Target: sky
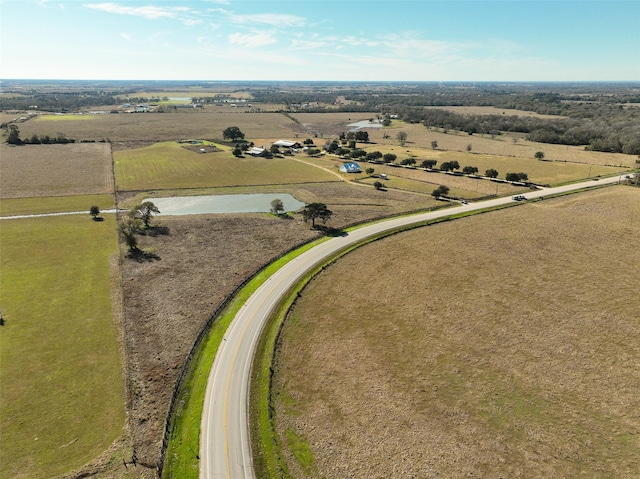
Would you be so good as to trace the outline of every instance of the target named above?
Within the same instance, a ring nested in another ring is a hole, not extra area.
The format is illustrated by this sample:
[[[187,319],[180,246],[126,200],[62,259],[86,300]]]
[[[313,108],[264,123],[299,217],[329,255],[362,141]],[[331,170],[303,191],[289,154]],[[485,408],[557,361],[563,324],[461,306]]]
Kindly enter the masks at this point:
[[[250,0],[139,0],[135,1],[65,0],[0,0],[0,79],[159,80],[382,81],[640,81],[640,0],[496,1],[472,0]]]

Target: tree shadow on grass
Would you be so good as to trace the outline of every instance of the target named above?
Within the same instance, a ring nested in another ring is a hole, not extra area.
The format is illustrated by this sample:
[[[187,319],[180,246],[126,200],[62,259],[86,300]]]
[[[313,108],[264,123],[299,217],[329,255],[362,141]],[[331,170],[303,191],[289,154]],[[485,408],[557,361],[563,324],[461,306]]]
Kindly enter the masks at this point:
[[[158,261],[162,259],[157,254],[153,252],[149,252],[139,249],[130,250],[126,255],[126,258],[134,260],[140,263],[146,262]]]
[[[96,216],[97,217],[93,217],[92,220],[96,222],[102,222],[104,221],[104,217]]]
[[[347,236],[348,234],[344,230],[326,226],[324,225],[315,225],[314,229],[321,232],[324,236],[333,237],[343,236]]]

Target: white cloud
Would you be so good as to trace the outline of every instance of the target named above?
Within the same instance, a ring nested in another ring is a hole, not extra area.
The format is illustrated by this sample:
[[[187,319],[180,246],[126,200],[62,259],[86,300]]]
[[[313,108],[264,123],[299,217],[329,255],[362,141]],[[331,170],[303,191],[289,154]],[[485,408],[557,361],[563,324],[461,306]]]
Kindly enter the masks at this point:
[[[131,41],[132,39],[132,35],[127,33],[122,32],[121,34],[120,32],[120,37],[127,41]]]
[[[286,27],[304,27],[306,22],[304,18],[298,16],[286,14],[253,14],[249,15],[237,16],[233,19],[238,23],[259,24]]]
[[[233,45],[245,47],[258,47],[276,43],[277,41],[273,35],[268,33],[263,32],[251,34],[245,34],[237,32],[228,36],[229,43]]]
[[[84,6],[92,9],[109,13],[144,17],[148,19],[169,18],[176,18],[181,13],[189,12],[189,7],[162,7],[150,5],[135,7],[119,5],[114,3],[106,2],[108,3],[86,4]]]
[[[299,16],[288,14],[277,14],[273,13],[255,14],[240,14],[224,9],[217,9],[215,10],[211,10],[211,12],[218,14],[230,23],[238,24],[261,25],[267,25],[277,27],[304,27],[306,24],[306,19]]]

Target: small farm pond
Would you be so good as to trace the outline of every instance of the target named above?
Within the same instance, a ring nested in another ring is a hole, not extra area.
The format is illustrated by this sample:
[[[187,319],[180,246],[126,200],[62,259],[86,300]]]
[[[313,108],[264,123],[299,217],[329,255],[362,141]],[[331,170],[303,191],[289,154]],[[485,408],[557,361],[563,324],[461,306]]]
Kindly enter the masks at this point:
[[[281,199],[286,212],[295,211],[305,206],[305,203],[299,201],[289,194],[272,193],[274,194],[247,194],[225,195],[193,196],[154,198],[149,199],[160,209],[160,216],[169,216],[199,214],[236,213],[263,212],[270,212],[271,202],[275,199]]]

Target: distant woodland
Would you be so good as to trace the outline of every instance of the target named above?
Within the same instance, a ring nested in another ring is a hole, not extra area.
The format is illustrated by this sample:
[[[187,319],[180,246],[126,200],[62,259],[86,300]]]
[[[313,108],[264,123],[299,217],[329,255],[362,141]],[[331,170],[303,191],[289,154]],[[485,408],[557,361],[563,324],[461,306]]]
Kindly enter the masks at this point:
[[[469,134],[500,135],[503,131],[524,133],[529,140],[545,143],[581,145],[590,150],[640,155],[640,84],[628,83],[509,83],[505,84],[485,83],[334,83],[330,82],[298,83],[239,82],[232,85],[224,84],[225,91],[219,95],[191,99],[205,104],[219,101],[219,97],[230,98],[234,95],[250,93],[253,102],[282,105],[282,111],[333,112],[338,111],[375,112],[382,118],[388,115],[397,115],[398,119],[440,129],[462,131]],[[37,107],[37,111],[66,112],[107,105],[117,105],[125,99],[152,100],[136,95],[140,91],[165,93],[196,86],[200,91],[216,91],[215,82],[135,82],[70,82],[24,83],[3,81],[0,110],[29,110]],[[556,116],[556,118],[502,114],[462,114],[432,107],[440,106],[490,106]]]

